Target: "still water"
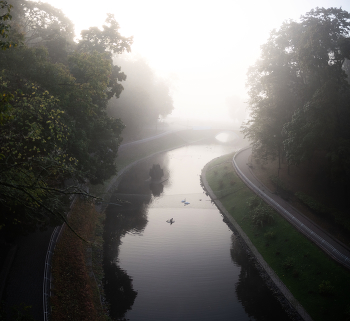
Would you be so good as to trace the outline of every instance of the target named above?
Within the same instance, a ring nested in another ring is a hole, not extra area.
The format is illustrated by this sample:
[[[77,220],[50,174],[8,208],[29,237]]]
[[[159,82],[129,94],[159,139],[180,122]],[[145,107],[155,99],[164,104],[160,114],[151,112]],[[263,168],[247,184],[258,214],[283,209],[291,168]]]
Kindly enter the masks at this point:
[[[228,144],[197,145],[184,147],[155,156],[140,163],[123,176],[113,200],[125,202],[122,207],[110,206],[107,210],[105,236],[105,290],[110,306],[111,317],[118,320],[125,318],[132,321],[145,320],[159,321],[170,320],[243,320],[290,320],[270,293],[254,266],[232,232],[224,222],[221,214],[204,193],[200,184],[200,173],[205,164],[214,158],[239,148],[233,143]],[[160,184],[150,184],[149,171],[153,164],[159,164],[164,171],[164,182]],[[172,218],[176,222],[172,224],[165,222]]]

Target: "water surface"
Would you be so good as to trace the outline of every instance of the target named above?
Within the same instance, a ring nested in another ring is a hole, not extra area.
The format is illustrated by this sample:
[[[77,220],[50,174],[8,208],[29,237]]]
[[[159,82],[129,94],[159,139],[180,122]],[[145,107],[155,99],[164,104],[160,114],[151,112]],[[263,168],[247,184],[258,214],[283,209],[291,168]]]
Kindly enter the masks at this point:
[[[239,147],[233,144],[189,146],[161,154],[140,163],[125,175],[119,186],[115,197],[130,202],[121,208],[115,206],[108,209],[105,235],[106,245],[105,253],[106,291],[107,297],[111,304],[111,316],[115,318],[126,318],[132,320],[237,320],[289,320],[266,286],[233,233],[223,221],[222,215],[203,192],[199,176],[204,165],[214,158],[233,151]],[[166,181],[161,185],[152,186],[149,181],[149,170],[153,164],[160,164],[164,171]],[[172,218],[176,222],[172,224],[165,222]],[[185,205],[184,200],[190,204]]]

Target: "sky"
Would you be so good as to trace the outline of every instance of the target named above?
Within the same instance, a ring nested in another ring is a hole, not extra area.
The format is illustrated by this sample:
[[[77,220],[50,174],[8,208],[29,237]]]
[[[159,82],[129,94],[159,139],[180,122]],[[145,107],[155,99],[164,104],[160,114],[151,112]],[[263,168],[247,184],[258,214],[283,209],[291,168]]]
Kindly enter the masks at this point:
[[[113,13],[120,26],[120,33],[124,36],[133,36],[132,54],[145,58],[156,74],[170,81],[175,110],[171,115],[185,118],[222,119],[229,118],[227,101],[233,96],[244,101],[248,98],[245,85],[247,69],[259,58],[261,45],[266,42],[272,29],[278,29],[285,20],[296,20],[310,10],[317,7],[341,7],[350,13],[350,0],[235,0],[100,0],[96,2],[64,0],[46,0],[52,5],[62,10],[67,17],[75,24],[77,37],[81,30],[94,26],[102,27],[107,13]]]

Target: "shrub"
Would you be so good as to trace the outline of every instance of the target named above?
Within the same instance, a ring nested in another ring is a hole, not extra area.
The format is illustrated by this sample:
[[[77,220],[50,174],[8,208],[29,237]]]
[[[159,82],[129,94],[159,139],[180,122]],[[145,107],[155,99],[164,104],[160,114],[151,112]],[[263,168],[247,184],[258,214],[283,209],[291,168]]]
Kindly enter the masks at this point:
[[[288,190],[288,188],[286,184],[277,176],[270,176],[270,180],[274,183],[278,190],[282,190],[287,192]]]
[[[326,214],[329,210],[327,207],[316,200],[312,197],[304,193],[300,192],[296,192],[295,195],[296,197],[312,210],[318,213],[322,214]]]
[[[335,211],[331,213],[334,218],[336,223],[340,224],[341,225],[348,230],[350,230],[350,218],[348,214],[347,216],[347,213],[339,211]]]
[[[258,227],[262,227],[271,223],[274,221],[274,216],[272,211],[269,207],[264,204],[261,204],[255,208],[251,211],[251,216],[252,224]]]
[[[265,233],[264,236],[266,238],[271,240],[276,238],[276,233],[272,231],[269,231]]]
[[[295,262],[294,258],[290,257],[288,257],[283,261],[282,265],[284,269],[289,270],[293,268],[295,263]]]
[[[256,207],[261,203],[261,199],[259,197],[255,196],[249,198],[248,199],[247,203],[249,208],[252,209]]]
[[[334,292],[334,288],[329,281],[322,281],[322,282],[319,286],[319,292],[321,295],[328,296],[333,294]]]

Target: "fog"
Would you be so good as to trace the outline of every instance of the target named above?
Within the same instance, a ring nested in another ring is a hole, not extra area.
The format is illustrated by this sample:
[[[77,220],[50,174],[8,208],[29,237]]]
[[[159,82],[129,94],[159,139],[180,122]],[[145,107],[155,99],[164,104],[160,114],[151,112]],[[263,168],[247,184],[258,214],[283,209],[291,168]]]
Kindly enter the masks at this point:
[[[262,1],[258,0],[248,1],[218,0],[214,1],[196,0],[147,0],[110,1],[102,0],[93,5],[83,2],[64,0],[48,0],[50,4],[61,9],[75,24],[77,38],[82,30],[94,26],[102,26],[106,17],[106,13],[113,13],[120,26],[120,33],[124,36],[134,36],[131,55],[142,56],[156,73],[171,83],[171,91],[175,108],[170,118],[176,119],[181,118],[187,122],[192,119],[211,120],[225,120],[232,119],[236,126],[245,114],[244,103],[248,98],[245,86],[247,68],[258,59],[261,45],[266,41],[272,29],[279,28],[282,22],[289,19],[296,20],[311,9],[317,7],[340,7],[350,12],[350,2],[346,0],[306,0],[280,1],[274,0]]]

